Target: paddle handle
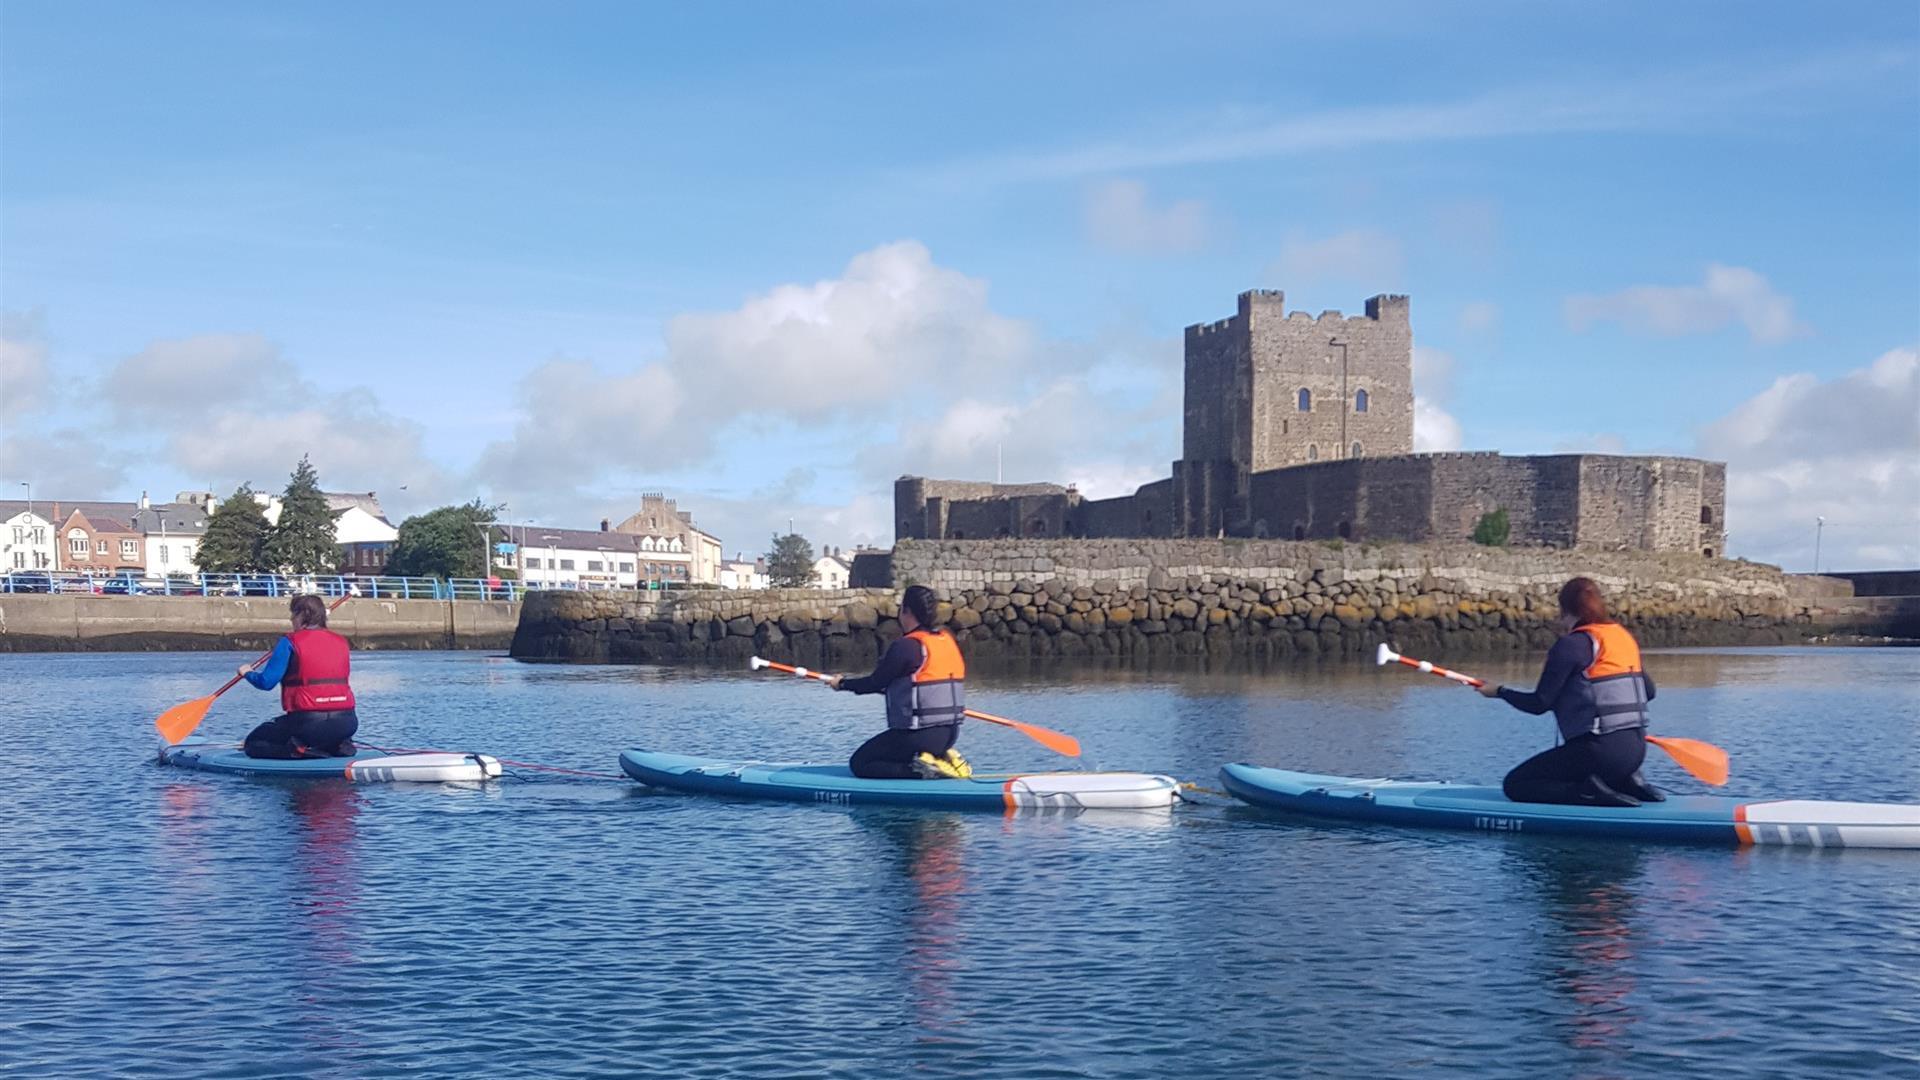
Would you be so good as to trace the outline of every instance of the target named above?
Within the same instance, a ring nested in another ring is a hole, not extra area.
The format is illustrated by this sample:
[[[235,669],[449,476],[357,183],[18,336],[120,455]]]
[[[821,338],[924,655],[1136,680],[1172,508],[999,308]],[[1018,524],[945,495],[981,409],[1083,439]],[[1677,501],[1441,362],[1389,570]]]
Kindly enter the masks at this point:
[[[1435,665],[1428,661],[1412,659],[1401,655],[1388,653],[1388,659],[1423,672],[1458,682],[1468,686],[1477,688],[1485,685],[1484,680]]]
[[[1051,750],[1069,757],[1079,757],[1082,750],[1077,739],[1057,731],[995,715],[968,709],[963,714],[969,718],[1008,727],[1023,734]],[[767,668],[825,682],[830,680],[830,676],[801,667],[768,660],[755,656],[748,661],[752,670]]]

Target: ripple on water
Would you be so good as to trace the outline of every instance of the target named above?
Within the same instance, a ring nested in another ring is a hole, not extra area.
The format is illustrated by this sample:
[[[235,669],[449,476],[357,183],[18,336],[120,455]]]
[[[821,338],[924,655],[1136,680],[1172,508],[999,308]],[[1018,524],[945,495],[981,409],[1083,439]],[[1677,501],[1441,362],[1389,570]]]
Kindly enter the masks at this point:
[[[893,1077],[905,1072],[1063,1077],[1338,1074],[1826,1076],[1920,1074],[1920,863],[1906,853],[1721,851],[1315,826],[1213,802],[1165,814],[1020,818],[724,802],[585,780],[459,788],[270,783],[174,772],[147,764],[150,715],[200,693],[228,656],[5,656],[0,732],[13,752],[0,797],[9,842],[0,882],[0,1068],[23,1075],[221,1076],[500,1073]],[[1102,765],[1161,769],[1210,784],[1221,761],[1254,760],[1330,771],[1488,779],[1550,737],[1545,725],[1417,681],[1333,669],[1268,675],[980,679],[981,699],[1079,735]],[[453,654],[364,656],[368,735],[392,744],[465,746],[577,768],[606,771],[627,744],[746,757],[832,757],[873,725],[869,703],[731,675],[530,667]],[[1661,729],[1728,744],[1747,792],[1920,799],[1916,651],[1782,651],[1662,656]],[[1032,746],[1002,731],[969,729],[966,748],[983,771],[1048,764]],[[265,699],[223,699],[207,731],[237,737]]]

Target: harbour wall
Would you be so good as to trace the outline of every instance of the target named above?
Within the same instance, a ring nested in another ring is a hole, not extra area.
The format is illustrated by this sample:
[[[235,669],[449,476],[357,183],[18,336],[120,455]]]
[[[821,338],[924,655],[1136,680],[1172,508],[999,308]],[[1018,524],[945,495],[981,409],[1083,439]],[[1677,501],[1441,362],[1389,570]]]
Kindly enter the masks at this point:
[[[975,658],[1237,656],[1266,659],[1361,656],[1385,640],[1410,653],[1494,652],[1541,648],[1553,641],[1557,590],[1570,576],[1587,575],[1599,581],[1620,617],[1649,646],[1795,643],[1834,634],[1920,636],[1920,610],[1880,610],[1853,598],[1847,582],[1790,577],[1774,567],[1677,553],[1503,549],[1466,545],[1345,545],[1256,540],[901,541],[892,552],[889,589],[529,594],[510,651],[521,659],[602,662],[740,661],[751,655],[835,669],[870,662],[898,634],[897,589],[928,584],[942,597],[940,616]]]
[[[266,649],[289,629],[287,599],[259,597],[199,597],[0,594],[0,652],[49,651],[132,651]],[[345,635],[356,649],[394,649],[503,648],[510,642],[519,619],[520,602],[397,600],[355,598],[329,614],[329,627]]]

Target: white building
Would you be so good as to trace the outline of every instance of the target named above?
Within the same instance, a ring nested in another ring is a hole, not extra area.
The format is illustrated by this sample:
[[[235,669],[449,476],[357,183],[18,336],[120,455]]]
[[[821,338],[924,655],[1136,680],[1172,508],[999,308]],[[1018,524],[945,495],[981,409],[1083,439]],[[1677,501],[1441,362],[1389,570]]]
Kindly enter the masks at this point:
[[[769,576],[764,558],[749,561],[736,554],[735,560],[723,561],[718,572],[718,582],[722,588],[745,590],[769,588]]]
[[[144,492],[138,507],[128,518],[131,527],[144,535],[144,564],[148,577],[163,577],[174,574],[193,574],[198,572],[197,553],[206,528],[208,513],[204,505],[182,500],[167,504],[151,504]]]
[[[617,531],[564,529],[530,524],[499,528],[509,539],[494,545],[494,568],[515,571],[529,587],[624,589],[682,586],[692,582],[693,555],[679,536],[639,535]]]
[[[57,564],[54,523],[44,515],[42,506],[30,508],[24,501],[0,502],[0,574],[20,570],[54,570]]]
[[[824,554],[815,560],[813,567],[816,576],[814,584],[815,588],[831,590],[845,589],[850,586],[851,564],[833,548],[827,548]]]

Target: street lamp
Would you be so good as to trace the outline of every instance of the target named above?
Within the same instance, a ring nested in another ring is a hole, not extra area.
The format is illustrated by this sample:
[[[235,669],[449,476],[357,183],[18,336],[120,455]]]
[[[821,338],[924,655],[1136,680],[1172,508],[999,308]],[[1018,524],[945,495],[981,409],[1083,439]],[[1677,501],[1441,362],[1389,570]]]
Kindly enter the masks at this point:
[[[601,545],[596,548],[602,555],[602,565],[610,570],[612,566],[611,548]],[[618,581],[617,574],[610,574],[613,578],[613,582],[617,587]]]
[[[557,550],[555,543],[560,537],[553,534],[543,534],[543,540],[549,543],[549,554],[547,580],[547,587],[551,588],[557,585],[556,569],[557,565]]]
[[[1820,555],[1822,535],[1824,528],[1824,516],[1816,516],[1816,546],[1813,572],[1817,575],[1820,569]]]

